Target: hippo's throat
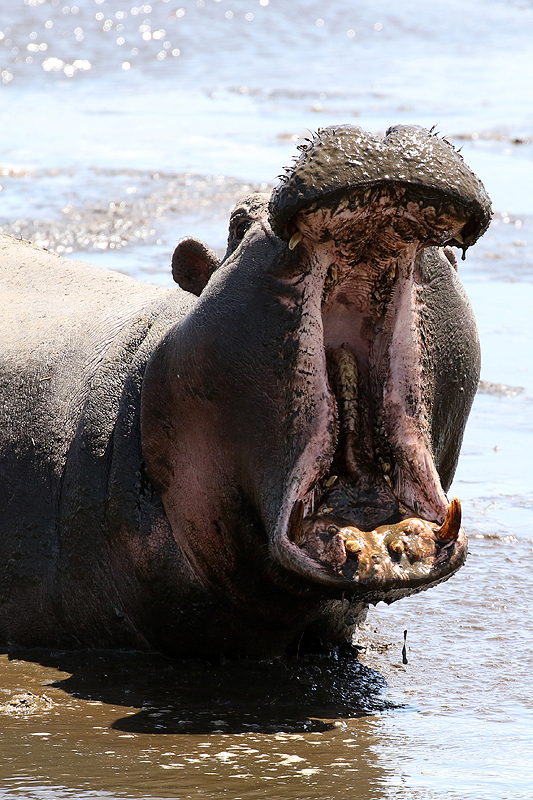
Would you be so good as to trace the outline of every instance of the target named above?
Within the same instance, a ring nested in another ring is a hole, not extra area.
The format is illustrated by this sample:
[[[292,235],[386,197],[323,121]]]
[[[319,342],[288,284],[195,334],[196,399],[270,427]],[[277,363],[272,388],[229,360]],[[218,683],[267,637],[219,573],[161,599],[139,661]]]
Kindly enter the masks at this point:
[[[458,568],[465,558],[465,537],[460,525],[460,506],[449,506],[432,455],[430,420],[433,388],[424,341],[423,283],[419,273],[421,250],[428,245],[441,245],[458,237],[467,217],[457,206],[427,197],[410,198],[406,189],[396,186],[359,192],[298,213],[292,221],[292,239],[305,253],[322,289],[321,310],[327,380],[336,410],[333,458],[327,473],[316,477],[309,490],[295,500],[286,529],[292,567],[300,560],[301,573],[314,563],[319,581],[366,586],[371,596],[387,600],[438,583]]]

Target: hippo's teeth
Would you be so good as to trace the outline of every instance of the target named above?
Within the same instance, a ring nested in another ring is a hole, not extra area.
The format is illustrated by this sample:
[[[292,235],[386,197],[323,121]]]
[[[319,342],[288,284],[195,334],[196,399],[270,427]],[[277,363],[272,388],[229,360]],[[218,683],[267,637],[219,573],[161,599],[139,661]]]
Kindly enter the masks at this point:
[[[339,398],[342,402],[342,426],[345,431],[354,431],[356,427],[358,400],[358,371],[356,362],[354,357],[350,351],[340,348],[333,353],[336,366],[336,371],[339,383]]]
[[[454,497],[449,506],[446,518],[441,527],[434,531],[439,540],[446,542],[455,541],[458,536],[461,524],[461,507],[459,499]]]
[[[352,556],[356,556],[360,554],[362,550],[361,546],[357,540],[349,538],[345,540],[345,548],[347,553]]]
[[[288,537],[294,544],[299,545],[303,542],[304,536],[303,524],[304,510],[304,502],[300,499],[294,503],[289,520],[288,531]]]
[[[454,235],[454,239],[461,244],[462,244],[465,242],[461,233],[458,233]]]
[[[325,280],[323,293],[322,300],[322,305],[326,304],[329,298],[332,291],[337,283],[339,276],[339,270],[336,264],[332,263],[328,269]]]
[[[393,472],[394,456],[390,445],[387,438],[382,415],[379,413],[375,420],[374,427],[374,458],[379,465],[386,481],[389,486],[392,486],[391,476]]]
[[[288,244],[289,249],[291,250],[295,249],[295,248],[304,237],[301,231],[296,231],[291,237]]]

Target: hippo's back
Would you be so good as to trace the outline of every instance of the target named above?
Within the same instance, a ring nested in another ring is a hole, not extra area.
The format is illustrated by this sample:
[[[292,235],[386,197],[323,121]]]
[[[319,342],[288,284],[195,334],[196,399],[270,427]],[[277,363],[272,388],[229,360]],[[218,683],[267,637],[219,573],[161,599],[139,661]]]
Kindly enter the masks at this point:
[[[0,467],[0,637],[25,642],[25,625],[35,629],[35,608],[41,608],[43,628],[52,617],[58,557],[62,546],[60,524],[66,469],[75,449],[90,449],[93,458],[105,464],[125,385],[140,351],[148,350],[189,305],[183,292],[149,285],[120,274],[60,257],[9,236],[0,236]],[[90,484],[94,477],[81,475]]]
[[[58,256],[6,235],[0,237],[0,300],[2,311],[0,322],[0,446],[3,450],[15,441],[20,448],[22,429],[27,443],[42,442],[48,437],[50,462],[56,464],[70,441],[82,407],[106,356],[124,333],[129,337],[131,328],[144,328],[152,307],[170,295],[172,291],[145,284],[123,275]]]
[[[169,291],[108,270],[97,268],[85,263],[64,258],[7,235],[0,235],[0,296],[2,304],[2,316],[0,320],[2,363],[22,363],[27,359],[36,364],[43,356],[46,362],[63,360],[66,349],[74,347],[84,349],[89,352],[93,342],[101,348],[131,316]]]

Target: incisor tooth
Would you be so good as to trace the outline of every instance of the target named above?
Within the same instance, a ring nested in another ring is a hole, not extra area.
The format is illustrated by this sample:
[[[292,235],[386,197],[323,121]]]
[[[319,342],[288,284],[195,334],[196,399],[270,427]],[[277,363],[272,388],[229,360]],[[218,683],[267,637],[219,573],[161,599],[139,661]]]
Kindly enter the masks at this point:
[[[346,552],[352,555],[358,555],[362,550],[362,548],[358,541],[354,539],[347,539],[345,542],[345,546]]]
[[[293,250],[303,238],[303,233],[302,235],[301,231],[296,231],[291,237],[289,241],[288,246],[290,250]]]

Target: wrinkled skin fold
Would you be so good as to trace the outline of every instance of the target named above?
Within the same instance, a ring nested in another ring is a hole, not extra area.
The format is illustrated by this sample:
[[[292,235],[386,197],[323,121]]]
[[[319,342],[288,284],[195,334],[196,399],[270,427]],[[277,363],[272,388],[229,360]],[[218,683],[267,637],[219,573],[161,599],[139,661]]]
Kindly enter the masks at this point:
[[[279,654],[294,641],[348,642],[370,603],[395,600],[443,582],[463,564],[467,551],[459,501],[446,498],[456,466],[464,429],[479,378],[479,346],[473,313],[458,276],[451,245],[467,250],[490,224],[490,203],[483,187],[449,143],[419,128],[398,126],[381,139],[348,125],[324,129],[300,147],[300,155],[271,195],[249,195],[231,213],[227,253],[221,261],[198,240],[182,240],[173,255],[172,274],[185,292],[123,286],[129,303],[116,315],[118,291],[105,279],[92,275],[85,291],[100,296],[84,338],[78,321],[58,345],[58,326],[50,333],[45,375],[26,365],[30,398],[22,411],[13,391],[22,356],[8,359],[4,382],[5,425],[2,452],[6,490],[5,579],[0,597],[0,630],[3,638],[29,645],[157,648],[171,655],[243,654],[262,657]],[[22,453],[15,478],[8,478],[14,452]],[[70,286],[72,267],[53,286]],[[72,388],[68,374],[74,360],[77,372]],[[35,425],[36,410],[51,424]],[[49,393],[42,399],[42,381],[50,379]],[[32,501],[19,487],[33,485]]]

